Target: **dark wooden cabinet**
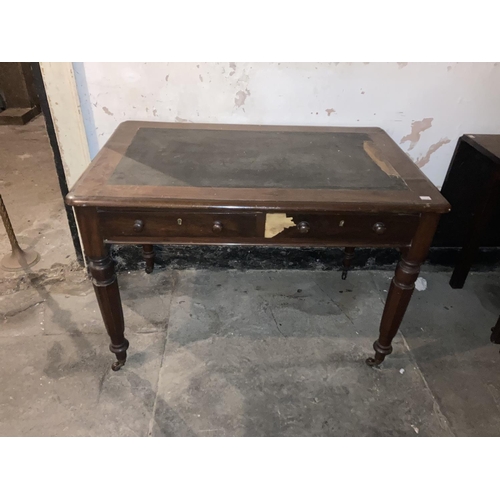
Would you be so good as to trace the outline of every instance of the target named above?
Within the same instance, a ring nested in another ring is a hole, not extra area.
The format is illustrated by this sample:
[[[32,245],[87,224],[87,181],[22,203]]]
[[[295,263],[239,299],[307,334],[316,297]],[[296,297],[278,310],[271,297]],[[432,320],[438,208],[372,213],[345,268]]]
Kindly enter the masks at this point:
[[[38,95],[36,91],[34,78],[30,62],[0,62],[0,100],[4,105],[0,107],[0,125],[23,125],[40,113],[40,103]]]
[[[461,249],[449,285],[457,290],[463,287],[481,245],[497,245],[500,241],[500,134],[467,134],[459,139],[442,188],[442,193],[448,197],[453,205],[453,210],[443,218],[436,235],[437,239],[451,237]],[[492,329],[491,341],[500,345],[500,318]]]
[[[436,233],[436,240],[438,244],[443,240],[462,248],[449,284],[454,288],[462,288],[479,249],[481,245],[497,245],[500,241],[500,140],[500,135],[469,134],[460,137],[450,164],[441,192],[452,204],[453,210],[444,216]]]

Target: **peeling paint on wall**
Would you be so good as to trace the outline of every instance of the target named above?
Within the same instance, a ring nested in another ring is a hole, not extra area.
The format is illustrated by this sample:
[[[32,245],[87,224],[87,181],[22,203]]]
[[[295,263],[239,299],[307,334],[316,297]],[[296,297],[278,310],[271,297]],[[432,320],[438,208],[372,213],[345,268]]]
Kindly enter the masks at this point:
[[[407,66],[408,64],[408,62],[398,62],[399,69],[401,69]]]
[[[407,150],[412,150],[420,139],[421,133],[428,129],[432,127],[433,118],[424,118],[423,120],[417,121],[413,121],[411,126],[411,130],[410,134],[406,135],[401,139],[400,144],[402,144],[405,142],[410,142],[410,146]]]
[[[247,97],[248,96],[250,95],[250,92],[247,88],[245,91],[241,90],[236,93],[236,96],[234,100],[235,104],[236,107],[240,107],[244,105]]]
[[[424,166],[429,162],[431,155],[444,145],[450,143],[450,139],[446,138],[444,138],[439,141],[431,146],[425,155],[417,159],[415,163],[420,169]]]
[[[236,70],[236,64],[234,62],[230,62],[229,65],[229,66],[231,70],[229,74],[229,76],[233,76],[235,74]]]
[[[113,113],[105,106],[102,107],[102,108],[104,112],[108,115],[113,116]]]
[[[329,108],[325,110],[328,116],[329,116],[333,113],[335,113],[335,109],[333,108]]]

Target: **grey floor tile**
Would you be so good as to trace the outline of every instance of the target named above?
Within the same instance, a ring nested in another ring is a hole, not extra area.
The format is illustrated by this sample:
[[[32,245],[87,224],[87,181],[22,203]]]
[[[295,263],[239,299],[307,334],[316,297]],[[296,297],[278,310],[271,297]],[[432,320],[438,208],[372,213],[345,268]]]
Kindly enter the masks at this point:
[[[448,273],[423,272],[428,288],[415,294],[394,345],[394,351],[379,369],[368,368],[363,362],[372,350],[392,272],[351,272],[345,282],[337,272],[291,271],[164,271],[148,275],[139,271],[119,276],[127,333],[131,344],[126,368],[114,374],[110,369],[113,358],[90,284],[85,281],[59,282],[1,297],[0,312],[3,316],[0,335],[0,435],[294,436],[404,436],[499,435],[500,419],[499,347],[489,343],[490,329],[500,313],[500,274],[471,274],[463,291],[448,288]]]
[[[449,285],[450,273],[421,273],[428,283],[425,291],[415,291],[400,330],[410,346],[412,355],[455,433],[464,436],[500,436],[500,363],[499,346],[489,343],[490,329],[495,323],[500,313],[500,275],[496,273],[471,274],[463,290],[453,290]],[[383,273],[375,273],[379,288],[386,287],[389,277]]]
[[[0,379],[4,382],[0,397],[0,435],[5,436],[144,436],[148,433],[155,397],[158,372],[165,341],[165,334],[133,335],[129,337],[135,349],[127,361],[126,368],[116,373],[109,370],[113,358],[107,347],[108,338],[98,335],[66,335],[39,336],[29,339],[29,344],[24,337],[0,339]]]
[[[401,354],[397,360],[388,359],[383,369],[375,370],[366,366],[363,359],[372,354],[371,345],[375,339],[383,303],[369,273],[351,273],[348,283],[342,282],[336,273],[302,272],[195,272],[179,272],[179,283],[173,297],[168,332],[168,339],[162,366],[153,429],[153,435],[249,435],[253,436],[290,435],[450,435],[447,423],[435,406],[435,401],[414,365],[401,339],[396,342]]]

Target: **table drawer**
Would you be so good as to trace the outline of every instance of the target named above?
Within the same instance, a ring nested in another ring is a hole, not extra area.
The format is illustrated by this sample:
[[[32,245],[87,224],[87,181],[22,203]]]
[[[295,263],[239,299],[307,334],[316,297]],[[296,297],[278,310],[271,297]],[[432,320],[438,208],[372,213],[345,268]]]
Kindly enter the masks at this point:
[[[99,212],[100,221],[104,239],[111,240],[123,238],[127,240],[140,239],[144,237],[164,238],[168,240],[198,238],[205,240],[220,240],[250,238],[257,236],[257,214],[251,214],[198,212],[163,212],[134,210],[134,211],[106,211]]]
[[[407,214],[366,214],[350,213],[328,214],[304,213],[287,213],[288,222],[284,221],[285,228],[274,236],[272,231],[267,231],[266,240],[282,244],[291,243],[304,243],[319,244],[323,243],[353,246],[385,246],[409,245],[414,235],[420,220],[419,215]],[[266,225],[266,231],[274,226],[274,233],[277,229],[274,222],[267,214]]]

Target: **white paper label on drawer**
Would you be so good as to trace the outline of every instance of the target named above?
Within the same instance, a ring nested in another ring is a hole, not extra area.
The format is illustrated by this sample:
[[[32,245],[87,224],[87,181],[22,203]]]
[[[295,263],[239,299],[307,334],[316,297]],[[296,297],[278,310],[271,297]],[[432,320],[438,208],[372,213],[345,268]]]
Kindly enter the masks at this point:
[[[292,217],[287,217],[286,213],[266,213],[265,230],[264,238],[272,238],[283,231],[284,229],[296,226],[296,225],[293,221]]]

